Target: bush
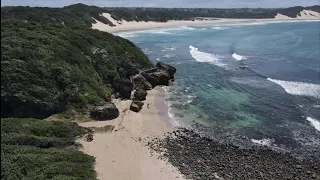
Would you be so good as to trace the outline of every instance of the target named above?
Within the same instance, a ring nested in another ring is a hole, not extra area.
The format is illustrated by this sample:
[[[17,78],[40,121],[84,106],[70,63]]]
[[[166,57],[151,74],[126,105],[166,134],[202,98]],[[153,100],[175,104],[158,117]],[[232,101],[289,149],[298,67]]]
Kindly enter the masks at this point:
[[[10,118],[6,119],[1,119],[1,179],[6,179],[10,180],[19,179],[54,179],[58,180],[73,179],[77,180],[84,179],[97,179],[93,167],[94,161],[94,157],[84,154],[76,149],[75,137],[84,135],[89,130],[79,127],[76,123],[66,122],[47,121],[35,119],[25,119]]]

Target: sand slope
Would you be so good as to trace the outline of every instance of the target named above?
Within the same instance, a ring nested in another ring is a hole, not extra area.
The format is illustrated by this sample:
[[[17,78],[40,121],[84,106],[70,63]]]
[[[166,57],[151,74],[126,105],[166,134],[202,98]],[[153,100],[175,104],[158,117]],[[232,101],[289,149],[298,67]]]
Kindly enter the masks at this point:
[[[99,180],[160,180],[183,179],[182,175],[170,164],[162,160],[157,159],[158,155],[156,154],[151,155],[150,151],[148,149],[144,144],[152,137],[161,137],[164,133],[173,130],[159,119],[157,111],[154,106],[156,97],[162,97],[163,102],[164,104],[164,90],[158,87],[148,92],[148,95],[142,110],[138,114],[128,109],[130,105],[131,101],[117,101],[116,105],[120,112],[120,116],[116,119],[111,121],[99,121],[82,123],[79,125],[86,127],[101,127],[107,125],[114,125],[115,127],[111,133],[95,133],[93,142],[87,142],[82,139],[77,140],[83,145],[82,151],[97,158],[95,168]],[[147,105],[149,102],[149,109]]]

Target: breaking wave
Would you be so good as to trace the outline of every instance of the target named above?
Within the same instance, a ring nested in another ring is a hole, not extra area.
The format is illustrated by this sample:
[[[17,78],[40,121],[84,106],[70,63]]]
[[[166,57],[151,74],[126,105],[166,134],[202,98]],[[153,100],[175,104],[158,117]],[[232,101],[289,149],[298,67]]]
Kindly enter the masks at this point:
[[[243,60],[247,58],[246,57],[241,55],[239,55],[235,53],[233,53],[232,56],[233,58],[239,61],[239,60]]]
[[[223,66],[225,64],[220,63],[218,57],[214,54],[203,52],[199,51],[198,48],[195,47],[190,45],[189,47],[190,49],[190,53],[193,58],[198,62],[205,62],[212,63],[219,66]]]
[[[306,120],[310,122],[315,128],[316,129],[319,131],[320,131],[320,122],[317,120],[313,118],[309,117],[307,117]]]
[[[270,139],[260,139],[262,140],[251,139],[251,143],[252,142],[256,144],[258,144],[264,146],[271,146],[272,142],[272,140]]]
[[[293,95],[297,95],[313,97],[319,99],[320,99],[320,85],[316,84],[307,83],[301,82],[295,82],[279,80],[268,78],[266,79],[268,80],[275,83],[279,85],[288,93]]]

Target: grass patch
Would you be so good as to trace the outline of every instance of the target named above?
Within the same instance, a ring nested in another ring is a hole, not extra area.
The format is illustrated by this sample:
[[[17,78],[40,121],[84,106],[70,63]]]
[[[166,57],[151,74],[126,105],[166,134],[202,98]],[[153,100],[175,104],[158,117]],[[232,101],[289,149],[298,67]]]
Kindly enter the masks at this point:
[[[105,125],[107,126],[99,127],[93,127],[89,128],[94,132],[97,133],[112,132],[114,128],[114,126],[110,125]]]
[[[94,157],[84,154],[77,150],[75,140],[78,136],[86,134],[88,130],[79,126],[75,123],[64,121],[47,121],[35,119],[11,118],[1,119],[1,179],[13,180],[14,179],[32,180],[34,179],[77,180],[85,179],[92,180],[96,179],[96,175],[93,166],[95,160]]]

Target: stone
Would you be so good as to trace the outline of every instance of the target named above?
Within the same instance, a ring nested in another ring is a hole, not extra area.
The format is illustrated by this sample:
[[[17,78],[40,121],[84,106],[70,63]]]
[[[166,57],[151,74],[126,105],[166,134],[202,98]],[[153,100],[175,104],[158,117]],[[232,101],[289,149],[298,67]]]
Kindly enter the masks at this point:
[[[130,98],[132,89],[133,89],[133,84],[130,80],[125,78],[121,78],[117,76],[113,78],[113,82],[112,85],[116,91],[120,93],[121,97],[126,98]]]
[[[98,120],[109,120],[117,118],[119,116],[119,112],[114,103],[110,102],[109,102],[102,106],[97,106],[92,109],[90,113],[90,117],[93,119]]]
[[[135,100],[131,103],[130,107],[130,111],[131,110],[135,112],[139,112],[142,108],[142,107],[144,104],[144,103],[140,101]]]
[[[89,133],[91,134],[84,135],[86,136],[84,137],[87,142],[89,142],[93,141],[93,134]]]
[[[157,68],[161,70],[165,70],[167,73],[168,71],[168,73],[170,77],[170,79],[174,79],[174,75],[176,72],[176,68],[173,68],[175,67],[169,65],[162,62],[158,62],[156,65]]]
[[[158,83],[159,81],[157,77],[150,73],[141,72],[140,74],[151,84],[153,88],[158,85]]]
[[[139,75],[136,75],[132,77],[132,81],[134,85],[134,89],[138,89],[151,90],[153,87],[150,82],[147,81],[142,75],[138,74]]]
[[[170,76],[167,72],[163,71],[158,71],[151,74],[158,79],[158,85],[163,85],[168,86],[170,82]]]
[[[142,101],[146,99],[147,93],[145,90],[141,89],[136,89],[138,90],[134,90],[133,95],[132,101],[133,100],[135,100]]]
[[[244,65],[243,66],[239,66],[240,69],[245,69],[249,67]]]

